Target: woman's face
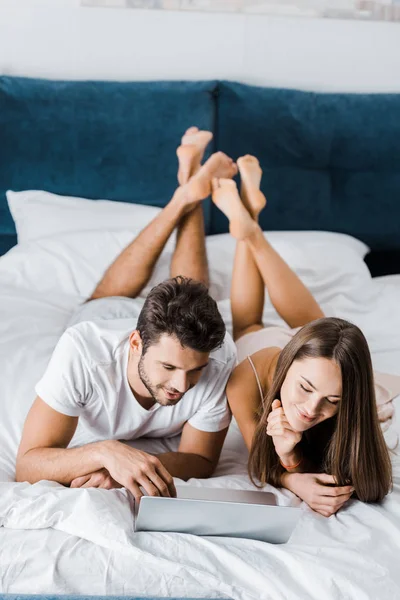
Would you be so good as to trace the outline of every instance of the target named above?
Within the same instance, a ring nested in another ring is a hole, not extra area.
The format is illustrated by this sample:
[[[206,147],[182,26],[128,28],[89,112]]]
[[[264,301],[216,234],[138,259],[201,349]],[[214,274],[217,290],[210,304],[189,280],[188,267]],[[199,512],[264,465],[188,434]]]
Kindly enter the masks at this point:
[[[338,411],[338,405],[341,400],[342,388],[342,379],[339,365],[333,359],[319,358],[308,358],[294,361],[288,371],[281,389],[281,400],[283,409],[291,427],[296,431],[305,431],[319,423],[335,415]]]

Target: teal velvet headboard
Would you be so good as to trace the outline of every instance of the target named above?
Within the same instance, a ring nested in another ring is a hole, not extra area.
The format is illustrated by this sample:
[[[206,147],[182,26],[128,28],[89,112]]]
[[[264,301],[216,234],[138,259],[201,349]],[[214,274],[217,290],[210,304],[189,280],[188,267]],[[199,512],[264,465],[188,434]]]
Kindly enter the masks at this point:
[[[374,252],[368,260],[375,272],[400,272],[400,94],[325,94],[255,87],[227,82],[66,82],[0,77],[0,255],[16,244],[15,228],[5,200],[5,190],[41,189],[65,195],[116,200],[162,206],[168,201],[176,185],[176,147],[184,130],[192,124],[213,130],[215,138],[212,150],[221,149],[235,158],[245,153],[256,154],[264,171],[263,188],[270,206],[261,219],[262,228],[272,230],[332,230],[354,235],[368,244]],[[229,230],[224,216],[206,202],[206,228],[209,235]]]

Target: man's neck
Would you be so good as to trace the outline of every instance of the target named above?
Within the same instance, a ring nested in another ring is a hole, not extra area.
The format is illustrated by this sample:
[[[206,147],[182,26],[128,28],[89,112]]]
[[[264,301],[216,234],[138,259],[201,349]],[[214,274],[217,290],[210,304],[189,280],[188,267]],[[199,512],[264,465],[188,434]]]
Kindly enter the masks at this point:
[[[147,397],[142,396],[136,393],[132,387],[131,388],[131,389],[135,398],[140,405],[146,410],[150,410],[156,403],[152,397],[151,396]]]

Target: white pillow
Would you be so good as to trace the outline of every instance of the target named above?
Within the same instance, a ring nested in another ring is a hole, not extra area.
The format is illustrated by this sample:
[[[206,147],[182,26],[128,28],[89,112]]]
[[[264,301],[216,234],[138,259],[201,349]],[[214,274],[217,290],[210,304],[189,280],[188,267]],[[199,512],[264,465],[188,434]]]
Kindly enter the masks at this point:
[[[341,249],[348,249],[352,253],[363,259],[370,252],[370,248],[362,241],[350,235],[341,233],[326,231],[309,231],[274,231],[264,232],[269,242],[273,245],[276,243],[283,243],[301,247],[306,246],[323,246],[326,244],[330,246],[335,246]],[[210,240],[214,240],[214,244],[218,246],[221,240],[225,238],[227,234],[219,234],[208,237]],[[235,245],[235,241],[231,236],[231,245]]]
[[[154,207],[106,200],[91,200],[74,197],[61,196],[43,191],[25,191],[19,192],[7,191],[8,204],[16,226],[19,243],[36,240],[51,236],[82,231],[140,231],[162,210]],[[317,231],[285,231],[268,233],[268,239],[273,243],[279,241],[302,245],[311,243],[320,245],[327,243],[349,248],[362,258],[369,252],[369,247],[359,240],[349,235],[331,232]],[[220,247],[220,239],[227,239],[225,234],[210,237],[213,246]],[[232,239],[229,245],[233,247],[235,243]]]
[[[0,264],[0,279],[6,284],[49,294],[56,292],[85,298],[90,294],[106,269],[127,244],[159,213],[160,209],[143,205],[128,204],[104,200],[89,200],[80,198],[66,197],[39,191],[14,192],[8,191],[7,196],[11,212],[15,220],[18,233],[19,245],[10,251]],[[369,249],[364,243],[350,236],[338,233],[315,231],[296,232],[271,232],[265,233],[268,240],[314,293],[320,302],[329,302],[332,293],[343,292],[358,283],[371,277],[363,259]],[[218,300],[229,300],[230,289],[236,242],[228,233],[207,237],[206,243],[210,267],[211,293]],[[158,262],[151,279],[140,296],[145,297],[151,287],[169,276],[169,266],[176,236],[172,235]]]
[[[41,239],[52,236],[79,231],[108,231],[123,230],[140,231],[162,210],[156,207],[106,200],[92,200],[74,197],[62,196],[43,191],[32,191],[19,192],[7,191],[7,197],[8,205],[16,226],[18,243],[23,243]]]
[[[107,268],[136,235],[133,231],[101,231],[80,231],[52,236],[15,246],[0,261],[0,286],[10,285],[48,295],[61,293],[83,298],[91,293]],[[327,302],[332,294],[345,294],[360,283],[370,280],[370,274],[358,247],[329,233],[316,235],[322,239],[313,241],[313,236],[272,232],[265,234],[274,247],[320,301]],[[218,300],[229,300],[231,280],[235,251],[235,240],[228,234],[207,237],[206,244],[210,270],[211,294]],[[173,240],[170,240],[160,258],[148,284],[141,294],[144,298],[152,286],[169,277],[169,270],[173,249]]]

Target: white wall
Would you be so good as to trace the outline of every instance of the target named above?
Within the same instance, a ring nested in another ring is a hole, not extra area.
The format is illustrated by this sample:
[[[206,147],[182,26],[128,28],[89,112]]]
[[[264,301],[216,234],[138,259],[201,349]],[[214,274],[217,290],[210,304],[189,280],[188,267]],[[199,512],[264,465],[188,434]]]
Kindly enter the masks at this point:
[[[371,22],[310,19],[275,18],[257,15],[239,15],[85,8],[79,7],[79,0],[0,0],[0,73],[55,78],[140,80],[165,79],[199,79],[222,78],[263,85],[323,90],[360,91],[400,91],[400,24]]]

